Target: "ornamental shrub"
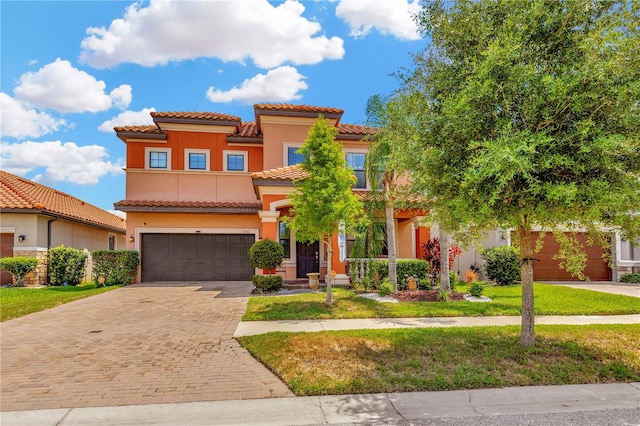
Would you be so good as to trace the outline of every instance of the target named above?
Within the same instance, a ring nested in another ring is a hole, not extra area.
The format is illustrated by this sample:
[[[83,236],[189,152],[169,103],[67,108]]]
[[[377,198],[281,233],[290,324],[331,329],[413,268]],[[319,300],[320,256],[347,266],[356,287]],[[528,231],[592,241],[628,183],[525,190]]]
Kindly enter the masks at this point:
[[[393,293],[393,286],[391,282],[387,279],[386,279],[379,285],[378,290],[378,295],[382,297],[388,296],[388,295]]]
[[[98,277],[104,277],[104,286],[128,284],[135,280],[139,263],[139,253],[134,250],[96,250],[91,252],[93,259],[93,269],[92,273],[94,283],[98,284]]]
[[[252,267],[271,270],[279,266],[282,262],[284,258],[284,248],[278,243],[269,239],[264,239],[256,242],[250,247],[249,254],[250,262]]]
[[[68,285],[75,286],[81,283],[84,277],[85,265],[88,255],[85,251],[61,245],[49,250],[49,274],[50,284],[55,286]]]
[[[629,274],[625,274],[620,277],[620,282],[629,283],[640,283],[640,273],[627,273]]]
[[[424,251],[423,259],[427,261],[432,285],[435,285],[440,274],[441,270],[440,247],[440,241],[439,237],[435,237],[422,244]],[[450,244],[448,249],[449,269],[452,270],[455,264],[455,258],[463,253],[458,246],[454,244]]]
[[[470,284],[469,289],[469,294],[472,296],[477,297],[481,297],[485,287],[486,287],[486,283],[482,281],[475,281]]]
[[[520,280],[520,266],[518,253],[513,247],[507,246],[502,246],[486,249],[482,249],[480,253],[485,262],[485,268],[488,278],[494,281],[499,285],[510,285],[516,280]]]
[[[35,258],[17,256],[15,257],[10,257],[0,258],[0,267],[10,273],[14,278],[13,286],[18,287],[24,287],[24,277],[29,273],[35,270],[39,261]]]
[[[279,275],[274,274],[272,275],[253,275],[252,282],[256,287],[265,292],[269,292],[276,291],[280,289],[283,283],[283,278]]]

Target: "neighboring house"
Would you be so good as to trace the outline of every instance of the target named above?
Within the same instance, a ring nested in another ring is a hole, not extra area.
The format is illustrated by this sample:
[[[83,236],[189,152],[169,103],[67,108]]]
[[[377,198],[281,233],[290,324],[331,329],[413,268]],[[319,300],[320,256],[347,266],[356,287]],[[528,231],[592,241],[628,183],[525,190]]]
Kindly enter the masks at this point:
[[[318,243],[306,244],[296,241],[294,232],[289,229],[283,220],[289,213],[291,205],[288,195],[294,190],[293,180],[302,176],[298,164],[303,160],[296,150],[302,146],[319,114],[323,114],[338,130],[337,140],[342,144],[348,166],[353,169],[358,181],[353,190],[364,194],[370,187],[364,168],[368,142],[365,137],[376,130],[368,127],[340,123],[343,109],[285,104],[256,104],[254,108],[256,122],[242,122],[239,117],[211,112],[151,112],[154,126],[128,126],[115,128],[117,136],[126,143],[126,199],[115,203],[115,209],[127,212],[127,246],[141,253],[141,267],[138,281],[158,281],[249,280],[255,271],[249,264],[248,249],[257,239],[268,238],[279,242],[285,250],[285,260],[278,272],[289,282],[307,278],[307,273],[320,272],[322,278],[326,273],[326,250]],[[421,244],[429,239],[429,229],[420,224],[424,211],[415,209],[396,210],[398,258],[415,258],[421,255]],[[336,238],[334,238],[332,265],[337,274],[345,272],[345,261],[340,261]]]
[[[23,256],[39,258],[39,262],[36,272],[27,276],[28,285],[42,285],[48,282],[47,260],[48,249],[61,245],[89,251],[101,249],[124,249],[126,224],[124,219],[100,209],[83,201],[64,193],[4,171],[0,171],[0,203],[1,257]],[[11,283],[12,277],[8,272],[2,271],[1,284]]]
[[[622,238],[616,232],[613,236],[613,242],[610,249],[612,268],[603,257],[604,251],[601,246],[586,246],[587,262],[584,273],[592,281],[618,281],[621,275],[633,272],[640,272],[640,243],[629,241]],[[534,254],[534,258],[538,260],[534,264],[534,280],[541,281],[573,281],[577,279],[560,266],[560,260],[554,258],[558,251],[560,245],[549,232],[543,238],[543,248]],[[454,270],[463,278],[466,271],[468,271],[473,263],[483,266],[483,261],[478,248],[471,247],[463,252],[457,260]],[[486,248],[512,244],[512,235],[507,231],[498,229],[487,232],[482,240],[478,242],[478,246]],[[540,234],[539,230],[532,233],[532,243],[534,247]],[[578,238],[585,246],[587,238],[585,233],[579,233]],[[437,227],[432,230],[432,235],[438,235]]]

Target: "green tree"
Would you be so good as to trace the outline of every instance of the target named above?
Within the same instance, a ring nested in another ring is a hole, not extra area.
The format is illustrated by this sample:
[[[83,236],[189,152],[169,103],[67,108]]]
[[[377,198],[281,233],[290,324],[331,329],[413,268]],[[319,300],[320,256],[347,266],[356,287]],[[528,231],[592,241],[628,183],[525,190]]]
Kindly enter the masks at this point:
[[[300,166],[307,174],[306,178],[294,181],[294,190],[290,196],[292,207],[291,227],[295,230],[296,240],[305,242],[322,241],[327,247],[327,274],[325,279],[327,286],[327,302],[332,303],[331,278],[332,237],[339,231],[340,222],[344,224],[344,232],[351,232],[364,220],[362,203],[350,190],[356,181],[353,172],[346,168],[346,163],[341,144],[336,141],[337,129],[329,124],[328,120],[321,115],[311,128],[304,144],[300,149],[304,159]]]
[[[501,0],[443,2],[436,0],[427,2],[416,19],[424,35],[432,39],[429,48],[414,57],[415,70],[400,76],[403,82],[400,97],[413,118],[416,135],[394,146],[394,157],[411,170],[414,184],[434,197],[431,213],[445,229],[453,231],[500,227],[515,230],[520,252],[522,291],[522,326],[520,344],[534,346],[533,252],[531,234],[533,226],[556,231],[587,229],[592,241],[606,242],[603,227],[620,230],[627,238],[640,234],[640,217],[636,213],[640,204],[640,4],[636,1],[543,0],[523,1]],[[580,248],[565,237],[562,252],[567,269],[576,275],[586,262]]]

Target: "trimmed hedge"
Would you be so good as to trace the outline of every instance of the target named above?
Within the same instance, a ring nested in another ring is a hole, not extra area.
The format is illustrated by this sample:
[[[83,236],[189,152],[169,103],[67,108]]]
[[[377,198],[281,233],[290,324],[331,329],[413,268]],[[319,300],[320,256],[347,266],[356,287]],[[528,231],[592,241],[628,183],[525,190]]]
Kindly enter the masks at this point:
[[[49,250],[49,273],[50,284],[56,286],[68,285],[75,286],[83,282],[85,266],[88,255],[85,251],[61,245]]]
[[[109,285],[129,284],[136,278],[137,270],[140,262],[138,252],[134,250],[97,250],[91,252],[93,259],[93,277],[94,283],[98,284],[98,278],[102,276],[105,280],[103,285],[111,286]]]
[[[620,282],[629,283],[640,283],[640,273],[628,273],[630,274],[625,274],[620,277]]]
[[[249,254],[250,262],[252,267],[257,268],[268,269],[270,270],[276,268],[281,264],[284,257],[284,248],[278,243],[269,239],[264,239],[256,242],[250,247]]]
[[[283,278],[279,275],[252,275],[252,282],[255,286],[263,291],[268,292],[275,291],[279,290],[282,286],[283,282]]]
[[[428,270],[428,261],[417,259],[403,259],[397,261],[396,264],[397,277],[399,282],[404,280],[405,275],[410,276],[416,276],[421,281],[427,278]],[[375,260],[370,262],[368,276],[373,279],[376,270],[380,281],[381,281],[388,277],[388,260],[379,259],[381,260]]]
[[[11,257],[0,258],[0,267],[10,273],[14,279],[14,286],[19,287],[24,286],[24,277],[29,273],[36,269],[38,262],[36,258],[17,256]]]

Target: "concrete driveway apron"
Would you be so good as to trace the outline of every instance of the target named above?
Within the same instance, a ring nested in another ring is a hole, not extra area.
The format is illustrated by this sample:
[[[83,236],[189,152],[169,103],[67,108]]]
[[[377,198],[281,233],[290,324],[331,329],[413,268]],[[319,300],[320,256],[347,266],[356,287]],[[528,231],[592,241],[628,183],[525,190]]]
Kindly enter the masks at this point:
[[[0,410],[5,411],[73,407],[104,406],[281,397],[293,395],[281,381],[257,361],[232,338],[234,332],[245,310],[251,284],[244,282],[150,283],[133,285],[5,322],[0,324]]]

